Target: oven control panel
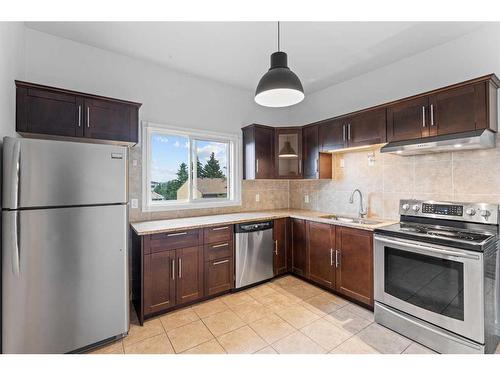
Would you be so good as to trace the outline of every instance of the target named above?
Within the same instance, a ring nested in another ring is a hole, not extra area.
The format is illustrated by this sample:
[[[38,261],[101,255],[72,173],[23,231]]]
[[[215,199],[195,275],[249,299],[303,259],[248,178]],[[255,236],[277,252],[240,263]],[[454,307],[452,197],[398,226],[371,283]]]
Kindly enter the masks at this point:
[[[399,210],[400,215],[411,216],[437,218],[470,222],[494,224],[499,224],[499,205],[495,204],[479,203],[468,203],[448,202],[409,200],[400,200]]]

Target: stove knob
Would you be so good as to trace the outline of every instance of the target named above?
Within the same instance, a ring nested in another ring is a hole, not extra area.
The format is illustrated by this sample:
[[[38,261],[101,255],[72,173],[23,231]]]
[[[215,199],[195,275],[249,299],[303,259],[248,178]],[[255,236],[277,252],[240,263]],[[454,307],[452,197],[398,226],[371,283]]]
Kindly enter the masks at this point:
[[[480,212],[481,216],[482,216],[486,219],[491,215],[490,211],[486,210],[481,210]]]
[[[407,203],[406,203],[402,205],[402,209],[405,211],[408,211],[410,207],[411,206]]]
[[[474,208],[470,208],[466,209],[466,214],[472,216],[473,216],[477,213],[476,212]]]
[[[416,212],[418,212],[420,210],[420,206],[418,204],[414,204],[416,205],[413,205],[412,209]]]

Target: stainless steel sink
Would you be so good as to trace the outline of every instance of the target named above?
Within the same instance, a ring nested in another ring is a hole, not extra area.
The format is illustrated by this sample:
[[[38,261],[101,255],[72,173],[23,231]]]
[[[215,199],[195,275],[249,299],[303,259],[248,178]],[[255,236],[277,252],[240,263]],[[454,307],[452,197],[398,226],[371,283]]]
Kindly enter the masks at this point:
[[[353,218],[353,217],[337,215],[332,214],[330,215],[325,215],[320,217],[323,218],[331,220],[340,222],[358,224],[371,225],[380,224],[381,222],[382,221],[359,218]]]

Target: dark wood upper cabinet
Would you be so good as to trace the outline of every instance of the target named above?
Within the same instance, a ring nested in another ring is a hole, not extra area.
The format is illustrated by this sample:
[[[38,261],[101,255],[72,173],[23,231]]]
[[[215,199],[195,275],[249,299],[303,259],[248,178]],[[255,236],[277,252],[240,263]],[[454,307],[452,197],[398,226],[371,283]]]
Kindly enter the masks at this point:
[[[386,141],[386,108],[379,108],[362,112],[349,117],[345,120],[347,124],[346,133],[347,131],[347,147],[357,147],[376,144],[385,143]]]
[[[387,141],[391,142],[396,141],[416,139],[429,136],[429,128],[427,125],[427,119],[428,111],[426,111],[428,104],[428,97],[421,97],[395,104],[389,107],[387,111]]]
[[[326,287],[334,289],[335,284],[335,262],[334,258],[335,238],[335,227],[332,225],[322,223],[308,222],[308,229],[307,242],[309,262],[309,279]]]
[[[457,88],[437,93],[429,97],[429,123],[430,135],[439,135],[463,132],[478,129],[483,129],[488,127],[487,118],[487,103],[486,99],[487,91],[487,84],[484,82],[476,84]]]
[[[275,178],[302,178],[302,128],[277,128],[274,135],[275,145],[274,149],[275,153]]]
[[[204,269],[203,246],[198,246],[196,247],[190,247],[176,250],[177,263],[176,276],[176,301],[178,305],[200,299],[204,296]]]
[[[273,261],[274,274],[279,275],[288,272],[288,218],[283,218],[274,220],[273,225],[274,254]]]
[[[336,269],[336,290],[343,294],[369,306],[373,306],[373,236],[371,232],[347,227],[336,226],[336,250],[338,253],[338,265]]]
[[[303,177],[306,179],[314,179],[319,177],[319,136],[318,125],[314,125],[312,126],[308,126],[303,128],[302,132],[303,140]]]
[[[335,119],[322,122],[318,125],[318,131],[320,150],[322,152],[326,152],[334,150],[341,149],[346,147],[346,130],[345,123],[344,119]]]
[[[260,125],[250,125],[242,129],[243,133],[243,163],[244,167],[243,176],[244,179],[271,179],[275,177],[274,170],[274,132],[275,132],[274,128]]]
[[[291,219],[292,255],[292,272],[304,277],[307,277],[307,261],[308,257],[307,254],[306,231],[306,221],[299,219]]]
[[[30,135],[46,137],[68,137],[78,139],[109,141],[116,143],[131,144],[138,143],[138,112],[141,104],[46,86],[24,82],[16,81],[16,131],[24,135]]]

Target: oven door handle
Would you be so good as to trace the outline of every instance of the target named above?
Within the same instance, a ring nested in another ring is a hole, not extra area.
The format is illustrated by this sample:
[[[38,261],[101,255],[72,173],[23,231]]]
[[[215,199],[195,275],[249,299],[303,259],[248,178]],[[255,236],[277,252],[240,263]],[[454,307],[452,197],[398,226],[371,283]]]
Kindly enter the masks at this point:
[[[480,255],[475,255],[449,250],[445,248],[423,245],[411,242],[399,240],[393,240],[383,236],[375,235],[374,238],[377,241],[390,244],[397,246],[403,246],[411,248],[420,251],[442,255],[448,256],[452,256],[460,258],[464,258],[476,260],[480,259]]]

